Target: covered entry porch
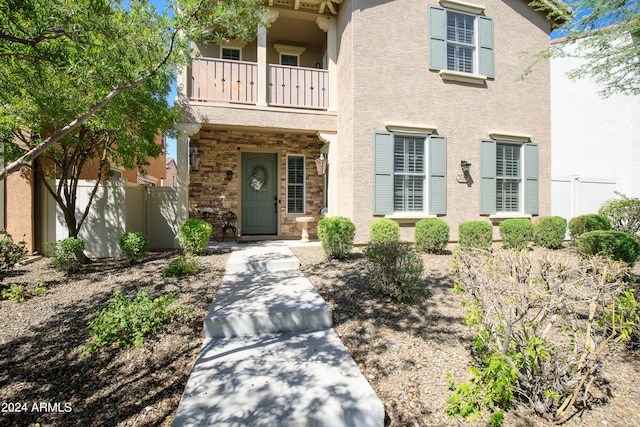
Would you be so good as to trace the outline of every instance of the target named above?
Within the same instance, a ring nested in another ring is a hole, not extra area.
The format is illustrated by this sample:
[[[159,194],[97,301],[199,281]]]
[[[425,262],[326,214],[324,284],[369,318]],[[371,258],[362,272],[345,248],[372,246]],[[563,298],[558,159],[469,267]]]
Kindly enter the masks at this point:
[[[218,215],[230,211],[237,215],[237,237],[245,241],[263,238],[299,239],[305,223],[298,221],[302,217],[313,217],[308,226],[308,231],[312,238],[317,235],[316,226],[321,217],[321,211],[326,205],[326,174],[319,174],[316,162],[327,145],[317,134],[250,130],[222,129],[203,126],[190,135],[188,154],[191,158],[186,199],[188,204],[187,215],[191,217],[201,217],[203,213]],[[222,229],[214,226],[214,238],[222,238]],[[199,166],[195,167],[195,157]]]

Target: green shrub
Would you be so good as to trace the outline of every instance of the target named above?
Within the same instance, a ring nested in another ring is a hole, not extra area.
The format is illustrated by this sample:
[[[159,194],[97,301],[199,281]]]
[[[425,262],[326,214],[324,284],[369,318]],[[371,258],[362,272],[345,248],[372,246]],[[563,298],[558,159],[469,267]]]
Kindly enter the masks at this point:
[[[419,288],[418,286],[423,270],[422,258],[414,251],[411,244],[406,242],[373,242],[363,251],[368,261],[367,266],[370,280],[377,290],[399,301],[413,296]]]
[[[29,298],[43,294],[46,290],[46,286],[39,282],[34,285],[32,289],[26,288],[22,285],[15,284],[11,284],[8,289],[3,289],[1,293],[2,298],[17,302],[22,302]]]
[[[127,232],[119,239],[119,244],[123,254],[131,264],[141,261],[149,251],[149,245],[146,236],[140,232]]]
[[[197,255],[206,251],[211,234],[213,229],[212,225],[201,219],[195,219],[189,218],[180,227],[178,235],[180,245],[187,255]]]
[[[349,218],[337,216],[326,217],[320,220],[317,227],[318,237],[321,242],[322,248],[328,259],[343,259],[347,257],[352,248],[356,229],[354,224]]]
[[[162,275],[166,277],[179,277],[196,274],[200,266],[196,260],[190,260],[184,256],[180,256],[175,259],[169,262],[166,268],[162,270]]]
[[[81,270],[85,260],[84,252],[85,244],[83,240],[74,237],[70,237],[59,241],[55,244],[50,244],[50,250],[52,259],[51,262],[54,268],[59,271],[63,271],[67,273],[73,273]]]
[[[534,226],[529,219],[519,218],[510,218],[512,219],[507,219],[501,222],[499,228],[504,248],[518,250],[524,250],[532,239],[533,238]]]
[[[533,242],[538,246],[539,246],[551,249],[557,249],[561,247],[566,233],[567,223],[564,218],[557,216],[544,216],[537,219],[534,224]]]
[[[622,194],[615,192],[620,198],[609,200],[602,204],[598,212],[599,214],[608,218],[610,222],[612,230],[636,235],[640,230],[640,199],[636,198],[629,198]]]
[[[448,225],[444,220],[427,218],[421,220],[416,223],[414,235],[416,250],[421,252],[438,253],[444,249],[449,240],[449,234],[450,230]]]
[[[400,237],[400,226],[396,221],[386,218],[377,220],[371,223],[370,230],[370,238],[372,242],[394,242],[399,241]]]
[[[611,258],[617,261],[623,261],[629,264],[633,264],[640,254],[640,245],[635,237],[625,233],[607,230],[598,230],[587,232],[580,235],[576,242],[577,249],[585,256],[592,256],[597,254]]]
[[[25,242],[14,243],[10,234],[3,234],[0,238],[0,275],[5,274],[14,268],[15,265],[21,261],[21,260],[27,253],[25,246]]]
[[[470,221],[466,222],[460,223],[459,228],[459,244],[461,248],[479,248],[490,249],[492,244],[493,236],[493,229],[490,223],[483,221]]]
[[[574,217],[569,221],[568,226],[572,240],[578,239],[581,234],[592,231],[601,230],[611,230],[611,225],[608,219],[603,216],[595,214],[587,214]]]
[[[134,345],[138,347],[142,345],[146,336],[160,330],[174,319],[176,313],[185,309],[178,307],[169,307],[176,299],[175,295],[167,294],[152,298],[147,291],[141,289],[133,300],[118,291],[105,308],[97,312],[96,317],[89,322],[89,332],[94,338],[87,348],[90,353],[101,347],[112,345],[121,348],[128,348]]]

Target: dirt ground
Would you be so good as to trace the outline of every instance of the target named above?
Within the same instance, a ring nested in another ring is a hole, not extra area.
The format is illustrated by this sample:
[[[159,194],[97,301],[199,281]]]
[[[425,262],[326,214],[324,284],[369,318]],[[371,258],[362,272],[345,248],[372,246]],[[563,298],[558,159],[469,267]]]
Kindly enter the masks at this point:
[[[1,282],[0,290],[14,283],[32,287],[38,284],[46,286],[47,292],[21,303],[0,300],[0,425],[15,426],[45,425],[120,426],[169,426],[203,339],[202,321],[223,275],[228,253],[214,253],[197,258],[203,269],[196,275],[181,279],[163,278],[160,272],[177,253],[152,253],[144,262],[130,267],[118,259],[99,260],[91,264],[80,274],[69,276],[56,272],[45,259],[19,267]],[[291,248],[300,261],[302,270],[333,310],[335,330],[386,407],[388,426],[460,426],[485,425],[482,421],[470,422],[449,418],[444,411],[449,373],[456,381],[467,381],[471,354],[472,334],[462,323],[463,315],[458,298],[453,294],[450,273],[451,255],[422,255],[425,265],[425,277],[418,295],[411,301],[400,303],[389,301],[373,291],[365,273],[365,260],[357,247],[348,261],[327,262],[318,246]],[[154,294],[176,292],[182,305],[194,309],[190,314],[183,315],[163,332],[147,340],[143,347],[122,350],[108,349],[84,358],[79,349],[90,340],[85,327],[96,311],[104,306],[117,290],[133,296],[142,287]],[[611,386],[611,396],[600,406],[576,415],[566,426],[640,426],[640,363],[637,352],[621,349],[615,352],[604,373]],[[505,426],[546,426],[545,422],[520,407],[507,412]]]

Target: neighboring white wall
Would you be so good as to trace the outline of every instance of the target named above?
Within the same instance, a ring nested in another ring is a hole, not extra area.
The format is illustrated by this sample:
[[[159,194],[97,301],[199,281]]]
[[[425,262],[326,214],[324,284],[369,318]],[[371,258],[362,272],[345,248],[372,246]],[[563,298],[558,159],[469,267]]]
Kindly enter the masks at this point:
[[[640,197],[640,181],[636,178],[640,160],[640,96],[613,95],[606,99],[597,94],[602,88],[589,78],[570,81],[566,73],[582,64],[580,58],[564,57],[551,60],[552,195],[552,214],[567,217],[596,212],[601,203],[613,197],[614,190],[633,197]],[[570,53],[576,48],[571,45],[564,45],[565,50]]]

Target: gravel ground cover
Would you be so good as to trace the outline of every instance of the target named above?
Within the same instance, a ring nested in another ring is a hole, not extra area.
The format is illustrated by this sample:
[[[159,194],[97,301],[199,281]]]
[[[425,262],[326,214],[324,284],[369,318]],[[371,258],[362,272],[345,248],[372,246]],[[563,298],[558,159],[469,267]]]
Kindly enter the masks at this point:
[[[162,278],[161,271],[177,253],[152,253],[144,262],[130,267],[120,260],[99,260],[87,266],[81,274],[66,276],[53,270],[46,259],[19,267],[0,282],[0,290],[14,283],[32,287],[40,283],[48,288],[45,293],[21,303],[0,299],[0,426],[64,426],[68,425],[169,426],[202,342],[202,320],[220,283],[228,253],[218,252],[197,258],[203,268],[197,275],[180,279]],[[333,310],[335,330],[386,407],[386,424],[393,426],[485,426],[483,420],[472,422],[450,418],[445,413],[448,373],[457,381],[467,381],[473,335],[462,323],[464,315],[457,296],[452,294],[451,255],[422,255],[425,266],[423,285],[414,300],[401,303],[394,302],[375,293],[369,283],[361,250],[356,248],[348,261],[326,261],[319,246],[291,247],[300,261],[302,270]],[[82,357],[80,347],[88,342],[86,326],[96,310],[103,307],[117,290],[133,296],[141,287],[153,293],[176,292],[182,305],[194,309],[190,314],[182,316],[163,332],[149,339],[142,347],[122,350],[108,349],[89,357]],[[640,364],[637,351],[620,349],[614,352],[605,372],[611,393],[600,406],[573,417],[566,426],[640,426]],[[520,407],[507,412],[505,426],[545,426],[549,424]]]

